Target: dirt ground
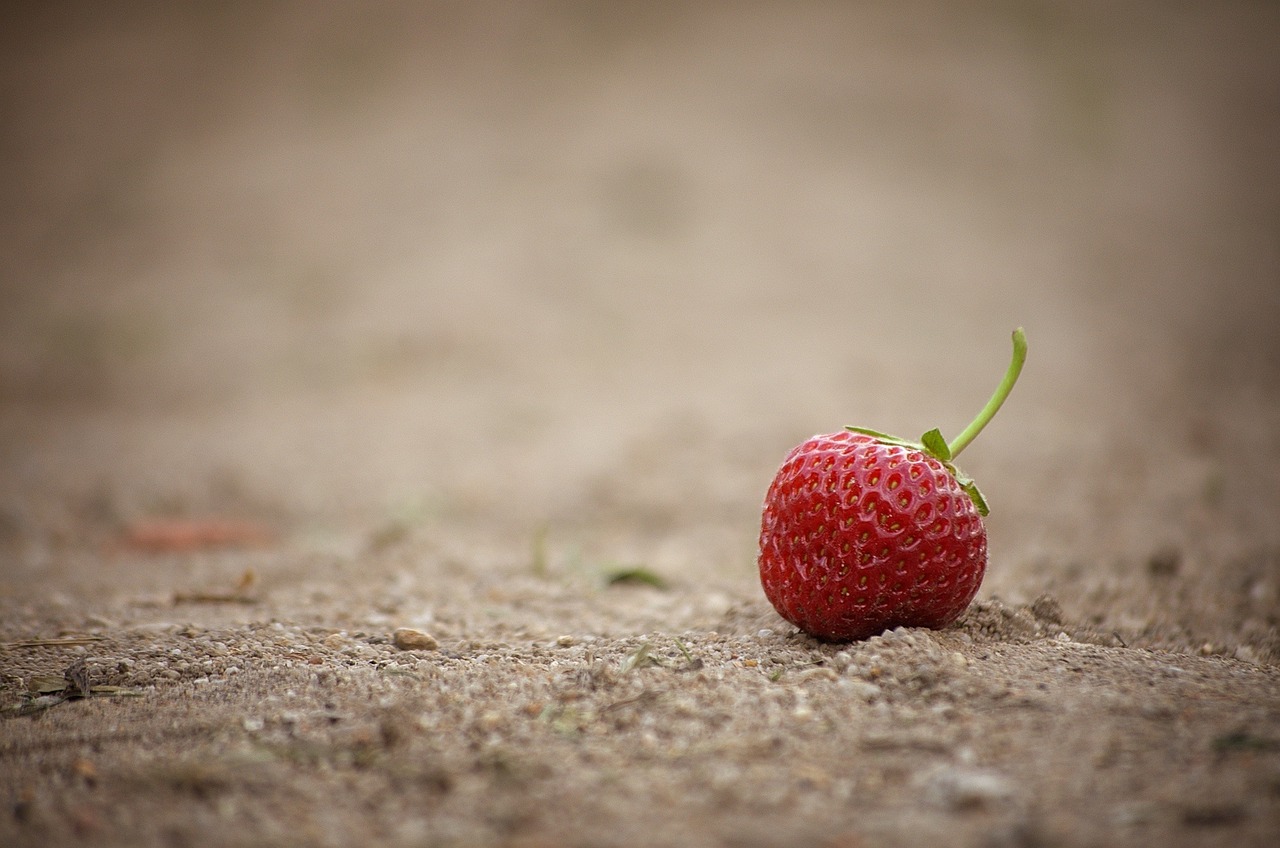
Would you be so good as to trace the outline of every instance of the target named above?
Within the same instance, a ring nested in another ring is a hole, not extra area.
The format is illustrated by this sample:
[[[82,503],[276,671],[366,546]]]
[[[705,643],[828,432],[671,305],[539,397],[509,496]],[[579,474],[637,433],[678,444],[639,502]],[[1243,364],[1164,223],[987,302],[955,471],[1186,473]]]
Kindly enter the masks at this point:
[[[29,5],[0,25],[0,709],[0,843],[9,846],[935,846],[1275,845],[1280,837],[1280,57],[1280,7],[1270,3],[246,3]],[[903,629],[847,646],[813,642],[779,619],[760,593],[754,561],[761,498],[783,454],[808,435],[855,423],[912,436],[936,425],[952,435],[980,408],[1003,371],[1016,325],[1027,328],[1031,358],[1009,404],[963,458],[991,501],[989,577],[969,613],[943,632]]]

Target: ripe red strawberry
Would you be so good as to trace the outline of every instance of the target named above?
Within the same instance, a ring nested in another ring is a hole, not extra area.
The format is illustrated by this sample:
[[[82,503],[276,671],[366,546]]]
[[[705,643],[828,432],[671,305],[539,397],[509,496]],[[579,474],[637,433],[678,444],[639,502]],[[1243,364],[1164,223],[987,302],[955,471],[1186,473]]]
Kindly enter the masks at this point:
[[[1019,374],[1027,352],[1024,333],[1019,329],[1014,332],[1014,354],[1006,376],[982,412],[949,446],[936,429],[925,434],[919,443],[860,428],[813,437],[788,453],[765,497],[760,538],[759,571],[765,595],[783,617],[814,637],[834,641],[863,639],[897,626],[945,627],[959,617],[977,593],[987,566],[986,505],[975,484],[952,464],[952,458],[972,441],[1003,403]]]

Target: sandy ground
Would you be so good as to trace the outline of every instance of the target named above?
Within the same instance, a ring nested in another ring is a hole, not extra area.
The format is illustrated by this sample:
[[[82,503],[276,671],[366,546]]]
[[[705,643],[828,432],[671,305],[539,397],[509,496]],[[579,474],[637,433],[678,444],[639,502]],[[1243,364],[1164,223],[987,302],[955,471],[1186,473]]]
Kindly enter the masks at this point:
[[[1280,9],[1273,4],[1033,3],[563,4],[227,3],[199,14],[154,4],[32,6],[0,26],[0,673],[0,842],[5,845],[778,846],[1272,845],[1280,834],[1280,117]],[[899,630],[853,645],[821,645],[794,632],[763,600],[753,565],[760,501],[781,456],[807,435],[854,423],[909,435],[964,426],[1002,374],[1015,325],[1027,327],[1031,360],[1008,406],[964,457],[992,504],[989,577],[969,614],[945,631]],[[176,519],[195,521],[205,537],[174,538]],[[652,583],[610,579],[638,567]],[[398,627],[428,634],[406,647]]]

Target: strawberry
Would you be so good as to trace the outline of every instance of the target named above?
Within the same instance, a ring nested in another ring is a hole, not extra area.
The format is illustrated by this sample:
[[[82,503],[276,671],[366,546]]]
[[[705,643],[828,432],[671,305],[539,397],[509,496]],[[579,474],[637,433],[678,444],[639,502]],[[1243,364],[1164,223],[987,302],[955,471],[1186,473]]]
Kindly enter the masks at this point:
[[[765,497],[760,536],[759,571],[764,593],[782,617],[816,638],[833,641],[861,640],[897,626],[944,627],[957,619],[977,593],[987,567],[986,503],[976,484],[953,464],[953,458],[977,436],[1004,402],[1021,372],[1026,353],[1026,338],[1020,327],[1013,335],[1013,356],[1004,379],[978,417],[949,445],[936,428],[915,442],[860,427],[814,437],[794,448],[783,461]]]

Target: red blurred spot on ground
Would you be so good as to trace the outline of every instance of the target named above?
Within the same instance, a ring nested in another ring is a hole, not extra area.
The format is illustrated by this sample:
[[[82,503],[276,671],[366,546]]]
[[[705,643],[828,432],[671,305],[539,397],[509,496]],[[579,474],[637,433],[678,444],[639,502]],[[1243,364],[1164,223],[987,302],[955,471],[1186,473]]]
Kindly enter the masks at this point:
[[[265,547],[275,541],[275,535],[271,528],[262,523],[243,519],[215,518],[154,518],[135,521],[126,527],[121,538],[122,546],[135,550],[154,553],[183,552],[221,548]]]

